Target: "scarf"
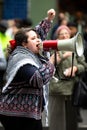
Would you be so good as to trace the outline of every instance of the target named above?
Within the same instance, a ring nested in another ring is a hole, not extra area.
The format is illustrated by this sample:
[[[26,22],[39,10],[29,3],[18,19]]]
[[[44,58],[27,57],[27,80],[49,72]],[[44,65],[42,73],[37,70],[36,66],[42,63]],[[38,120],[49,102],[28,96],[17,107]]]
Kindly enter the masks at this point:
[[[38,56],[33,53],[28,49],[21,46],[17,46],[17,47],[12,53],[9,58],[7,67],[6,71],[5,76],[6,83],[2,90],[2,92],[6,92],[4,91],[6,90],[8,86],[11,82],[15,76],[20,67],[21,67],[26,64],[30,64],[33,65],[38,68],[42,65],[42,63],[39,59]]]

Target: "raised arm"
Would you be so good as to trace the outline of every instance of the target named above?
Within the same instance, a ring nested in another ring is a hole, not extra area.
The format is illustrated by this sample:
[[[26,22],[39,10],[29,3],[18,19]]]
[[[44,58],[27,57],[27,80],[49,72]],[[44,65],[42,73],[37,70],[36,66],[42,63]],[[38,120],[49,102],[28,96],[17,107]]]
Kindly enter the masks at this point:
[[[53,20],[55,17],[56,13],[54,9],[51,9],[47,11],[47,17],[40,22],[35,28],[43,41],[44,40],[47,38],[48,33],[50,30]]]

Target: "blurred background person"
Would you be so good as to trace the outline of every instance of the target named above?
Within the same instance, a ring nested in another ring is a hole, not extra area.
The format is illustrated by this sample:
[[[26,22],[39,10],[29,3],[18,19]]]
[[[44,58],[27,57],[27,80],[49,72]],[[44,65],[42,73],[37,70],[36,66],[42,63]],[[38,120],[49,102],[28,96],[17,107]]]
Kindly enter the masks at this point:
[[[49,98],[49,111],[50,115],[49,120],[50,128],[48,129],[53,130],[76,130],[78,129],[77,114],[77,110],[76,108],[72,106],[71,98],[72,92],[74,85],[75,81],[79,79],[79,77],[78,75],[82,72],[86,70],[87,66],[86,62],[85,64],[85,59],[83,54],[81,57],[78,57],[76,53],[74,53],[74,57],[73,58],[73,53],[69,51],[56,51],[55,55],[53,54],[55,58],[55,62],[56,66],[55,77],[59,80],[57,81],[53,79],[51,80],[49,90],[50,95]],[[60,25],[56,31],[56,36],[58,40],[70,39],[71,35],[71,30],[65,25]],[[60,61],[58,60],[57,62],[57,59],[60,59]],[[72,65],[72,61],[73,63],[73,68]],[[84,66],[83,64],[84,62]]]
[[[86,23],[84,30],[83,36],[84,40],[84,54],[86,62],[87,62],[87,25]]]
[[[66,16],[64,12],[59,12],[57,20],[59,22],[56,22],[51,30],[51,34],[50,38],[53,40],[56,39],[55,33],[57,29],[60,25],[67,25],[67,24],[69,20],[68,16]]]
[[[28,19],[14,19],[6,21],[8,22],[8,27],[6,31],[6,35],[11,36],[9,37],[14,38],[14,36],[19,29],[23,27],[27,28],[25,27],[31,27],[33,24],[32,20],[30,18]]]
[[[8,24],[6,20],[0,20],[0,95],[1,93],[2,88],[4,84],[4,82],[3,77],[6,69],[7,61],[6,54],[7,48],[8,43],[9,45],[9,40],[11,40],[11,37],[6,35],[6,31],[8,27]]]
[[[0,96],[1,94],[2,88],[4,84],[4,82],[3,77],[6,69],[7,63],[6,59],[4,55],[3,50],[1,44],[0,45]]]
[[[71,38],[75,36],[78,31],[78,24],[76,22],[72,21],[73,22],[69,22],[67,25],[71,31]],[[78,108],[77,111],[77,120],[78,122],[82,122],[83,120],[80,112],[80,108]],[[84,44],[84,41],[83,39],[83,43]],[[83,45],[83,47],[85,46]]]
[[[71,38],[75,36],[78,31],[77,23],[76,23],[72,21],[73,22],[68,22],[67,25],[71,31]]]
[[[0,23],[0,42],[2,49],[4,53],[5,58],[6,56],[7,45],[9,44],[9,40],[11,40],[11,37],[6,35],[6,31],[8,27],[8,24],[6,20],[1,20]]]

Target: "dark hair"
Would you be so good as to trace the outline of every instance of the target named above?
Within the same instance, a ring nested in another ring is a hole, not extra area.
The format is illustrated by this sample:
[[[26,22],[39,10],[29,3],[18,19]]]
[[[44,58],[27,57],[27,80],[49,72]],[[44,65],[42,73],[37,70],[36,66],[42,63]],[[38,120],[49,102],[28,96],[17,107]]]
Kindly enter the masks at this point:
[[[16,46],[22,46],[23,41],[24,42],[27,43],[28,35],[27,37],[26,33],[32,30],[36,32],[37,31],[31,28],[21,28],[15,35]]]
[[[6,31],[8,27],[7,21],[2,20],[1,22],[0,20],[0,32],[2,32],[4,34]]]
[[[27,45],[27,41],[28,37],[26,33],[32,30],[33,31],[37,33],[36,30],[32,28],[21,28],[15,35],[14,40],[8,41],[10,42],[10,46],[7,47],[7,49],[6,56],[7,54],[6,58],[7,56],[7,60],[9,56],[13,51],[16,47],[17,46],[22,46],[22,44],[24,41]],[[39,34],[37,34],[37,35],[38,35]],[[13,43],[12,44],[12,42],[13,42]]]
[[[77,29],[77,23],[73,22],[70,22],[66,25],[69,27],[76,27]]]

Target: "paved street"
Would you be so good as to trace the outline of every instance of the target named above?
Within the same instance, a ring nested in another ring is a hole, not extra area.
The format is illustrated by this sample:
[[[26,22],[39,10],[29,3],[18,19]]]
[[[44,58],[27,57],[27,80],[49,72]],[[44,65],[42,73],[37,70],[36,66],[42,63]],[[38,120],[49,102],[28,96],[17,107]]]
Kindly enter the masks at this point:
[[[81,117],[82,115],[83,122],[79,123],[78,124],[78,130],[87,130],[87,110],[80,109],[82,110],[80,111],[81,113]],[[45,120],[43,119],[43,126],[45,127],[44,130],[49,130],[49,128],[46,128],[44,122],[45,124]],[[43,117],[44,118],[45,117],[45,113]]]
[[[81,113],[81,114],[83,121],[83,122],[78,124],[78,127],[81,128],[86,128],[86,130],[87,130],[87,110],[83,110],[82,108]]]

